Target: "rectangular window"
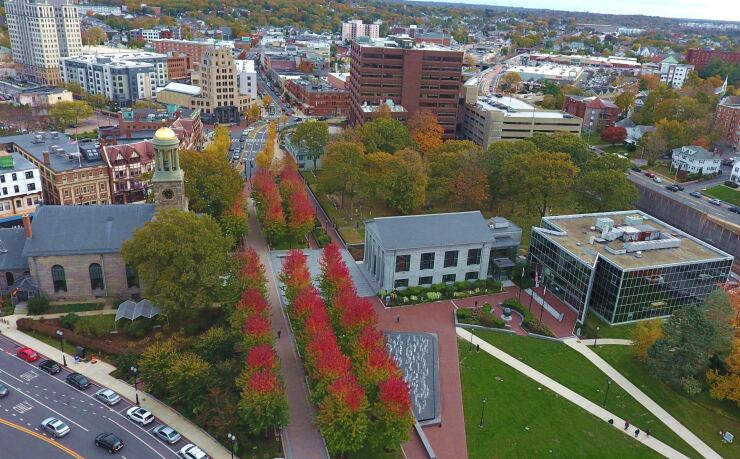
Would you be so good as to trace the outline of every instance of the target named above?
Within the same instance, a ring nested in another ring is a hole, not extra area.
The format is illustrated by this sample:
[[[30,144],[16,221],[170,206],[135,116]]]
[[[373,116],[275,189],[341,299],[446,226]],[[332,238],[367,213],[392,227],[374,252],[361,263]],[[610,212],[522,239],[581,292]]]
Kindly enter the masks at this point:
[[[465,280],[476,280],[479,278],[479,274],[477,271],[473,271],[471,272],[467,272],[465,275]]]
[[[394,288],[399,288],[408,287],[408,279],[396,279],[394,283]]]
[[[11,176],[12,176],[12,180],[15,181],[17,180],[17,175],[16,173],[12,173]]]
[[[33,171],[26,171],[25,174],[26,179],[33,179],[34,175]]]
[[[434,263],[435,253],[431,252],[429,253],[421,253],[420,268],[421,270],[434,269]]]
[[[468,252],[467,261],[467,266],[480,264],[481,254],[481,249],[469,249]]]
[[[445,268],[450,267],[456,267],[458,262],[458,252],[459,251],[456,250],[452,251],[445,251],[444,265],[443,265]]]
[[[419,277],[418,285],[431,285],[433,282],[433,277],[431,276],[422,276],[424,277]]]
[[[456,278],[456,275],[454,274],[445,274],[447,275],[443,275],[442,280],[443,283],[451,283],[455,282]]]
[[[36,189],[35,183],[28,183],[27,186],[28,191],[35,191]]]
[[[409,271],[410,267],[410,255],[396,255],[396,261],[395,272],[405,272]]]

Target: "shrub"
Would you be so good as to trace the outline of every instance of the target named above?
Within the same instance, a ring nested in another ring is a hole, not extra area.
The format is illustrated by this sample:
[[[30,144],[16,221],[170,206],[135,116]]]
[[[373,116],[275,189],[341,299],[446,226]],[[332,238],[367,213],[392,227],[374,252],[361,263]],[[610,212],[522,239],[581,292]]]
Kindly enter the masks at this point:
[[[327,245],[331,242],[331,239],[327,232],[321,227],[316,227],[312,232],[317,243],[319,247],[323,247]]]
[[[120,344],[110,343],[96,339],[89,338],[81,335],[76,332],[69,331],[64,334],[65,341],[75,345],[83,346],[89,350],[99,351],[108,354],[120,354],[128,350]],[[47,324],[28,318],[22,318],[17,321],[17,326],[20,331],[35,331],[49,337],[57,338],[56,333],[57,328],[55,325]]]
[[[68,313],[60,318],[61,325],[65,328],[70,330],[74,330],[76,324],[80,318],[77,314],[73,313]]]
[[[494,315],[489,311],[481,311],[479,318],[480,325],[487,327],[500,328],[505,328],[505,321],[498,317]]]
[[[123,332],[131,337],[136,338],[142,338],[149,334],[153,328],[153,320],[146,318],[139,318],[133,321],[128,320],[124,321],[121,321],[119,326]]]
[[[541,321],[538,319],[534,319],[529,322],[526,328],[529,332],[545,336],[554,337],[554,335],[550,329]]]
[[[696,379],[692,377],[681,378],[681,385],[683,390],[690,396],[695,396],[702,392],[702,386],[701,382]]]
[[[47,312],[50,308],[49,299],[45,296],[39,296],[28,299],[28,310],[30,315],[38,315]]]
[[[106,336],[111,332],[110,328],[107,323],[101,321],[93,320],[78,320],[75,325],[75,332],[81,335],[86,336],[97,338],[101,338]]]
[[[471,323],[472,312],[470,309],[466,308],[461,308],[456,310],[456,312],[457,318],[459,322],[467,323]]]
[[[740,187],[738,184],[732,181],[726,181],[725,180],[724,185],[734,189],[736,189]]]

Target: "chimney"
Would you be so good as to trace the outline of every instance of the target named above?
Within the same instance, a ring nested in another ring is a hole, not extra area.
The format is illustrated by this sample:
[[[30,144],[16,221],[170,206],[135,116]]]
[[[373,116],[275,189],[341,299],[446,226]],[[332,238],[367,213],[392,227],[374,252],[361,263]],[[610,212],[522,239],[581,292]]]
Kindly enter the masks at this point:
[[[48,151],[44,151],[43,154],[43,163],[48,166],[50,163],[49,153]]]
[[[28,214],[24,214],[22,217],[22,222],[25,234],[26,239],[30,239],[32,236],[32,227],[30,218]]]

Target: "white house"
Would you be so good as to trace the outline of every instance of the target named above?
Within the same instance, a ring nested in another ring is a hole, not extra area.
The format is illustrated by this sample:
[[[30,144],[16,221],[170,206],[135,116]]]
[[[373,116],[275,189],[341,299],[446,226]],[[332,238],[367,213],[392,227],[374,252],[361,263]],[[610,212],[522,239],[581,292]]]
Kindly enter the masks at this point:
[[[513,268],[521,236],[521,229],[504,218],[496,218],[486,221],[479,211],[375,218],[365,222],[364,268],[380,289],[388,291],[413,286],[423,286],[467,280],[485,279]]]
[[[730,180],[739,185],[740,185],[740,161],[735,161],[735,162],[732,169]]]
[[[684,146],[679,148],[673,149],[672,160],[672,167],[690,173],[702,173],[703,175],[716,174],[720,169],[721,160],[719,156],[716,156],[702,147],[698,146]]]

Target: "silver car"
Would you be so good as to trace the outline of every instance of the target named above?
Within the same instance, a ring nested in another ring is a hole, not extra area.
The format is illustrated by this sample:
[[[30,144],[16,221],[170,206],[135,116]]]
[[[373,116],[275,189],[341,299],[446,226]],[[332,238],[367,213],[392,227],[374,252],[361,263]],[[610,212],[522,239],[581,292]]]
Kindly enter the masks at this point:
[[[154,416],[148,411],[138,406],[134,406],[126,411],[126,417],[133,422],[137,423],[142,427],[149,424],[155,420]]]
[[[163,424],[161,424],[154,428],[152,432],[156,437],[165,442],[169,444],[174,444],[181,440],[181,435],[175,430],[173,428]]]
[[[41,422],[41,426],[46,432],[56,438],[62,437],[66,435],[70,432],[70,429],[65,423],[58,419],[53,417],[50,417]]]
[[[0,398],[7,396],[9,394],[9,390],[6,386],[1,383],[0,384]]]
[[[94,395],[98,400],[109,406],[113,406],[120,402],[121,398],[116,392],[108,388],[104,388],[97,391]]]

